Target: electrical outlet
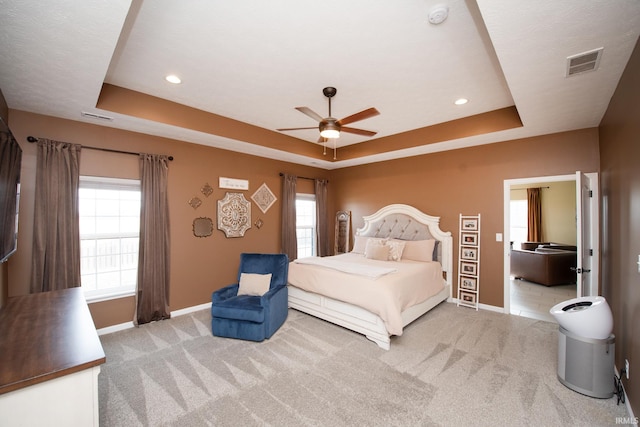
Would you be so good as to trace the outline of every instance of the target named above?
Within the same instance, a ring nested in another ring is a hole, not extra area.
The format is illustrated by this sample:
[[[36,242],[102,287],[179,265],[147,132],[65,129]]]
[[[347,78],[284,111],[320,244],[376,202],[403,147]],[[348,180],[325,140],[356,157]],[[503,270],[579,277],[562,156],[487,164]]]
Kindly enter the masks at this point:
[[[626,379],[629,380],[629,374],[630,376],[629,369],[629,362],[626,358],[625,361],[625,367]]]

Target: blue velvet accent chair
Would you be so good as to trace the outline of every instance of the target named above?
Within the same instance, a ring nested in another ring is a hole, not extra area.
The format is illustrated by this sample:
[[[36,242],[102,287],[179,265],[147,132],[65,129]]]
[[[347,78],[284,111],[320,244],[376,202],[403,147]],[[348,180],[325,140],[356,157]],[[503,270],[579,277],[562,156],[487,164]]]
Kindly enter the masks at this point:
[[[238,283],[232,284],[213,292],[211,309],[212,323],[212,333],[216,336],[255,341],[262,341],[269,338],[282,326],[288,315],[288,290],[287,286],[289,263],[287,254],[268,254],[242,253],[240,257],[240,264],[238,274]],[[262,295],[238,295],[242,273],[263,274],[272,274],[268,291]]]

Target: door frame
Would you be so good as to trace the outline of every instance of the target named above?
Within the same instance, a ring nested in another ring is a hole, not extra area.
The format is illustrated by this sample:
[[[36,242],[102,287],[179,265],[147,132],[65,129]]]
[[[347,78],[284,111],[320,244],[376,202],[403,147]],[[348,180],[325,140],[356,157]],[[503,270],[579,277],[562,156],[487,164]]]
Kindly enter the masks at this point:
[[[532,184],[547,182],[576,181],[576,173],[568,175],[545,176],[504,180],[504,185],[503,189],[504,201],[503,221],[504,225],[503,236],[504,295],[503,300],[503,312],[509,315],[510,311],[510,199],[511,185]],[[592,193],[591,214],[591,225],[590,230],[593,253],[593,259],[591,273],[591,288],[588,292],[588,295],[597,295],[599,288],[600,242],[599,235],[599,200],[598,173],[584,173],[590,180]],[[578,292],[576,284],[576,297]],[[576,209],[581,208],[576,205]]]

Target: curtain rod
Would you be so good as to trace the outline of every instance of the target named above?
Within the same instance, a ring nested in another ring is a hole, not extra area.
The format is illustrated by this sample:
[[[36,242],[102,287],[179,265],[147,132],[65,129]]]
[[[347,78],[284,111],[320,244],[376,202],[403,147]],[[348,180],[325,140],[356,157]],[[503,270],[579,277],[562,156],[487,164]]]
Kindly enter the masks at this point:
[[[309,180],[315,180],[318,178],[312,178],[301,176],[296,176],[297,178]],[[280,172],[279,175],[280,176],[284,176],[284,173]],[[327,183],[329,182],[327,179]]]
[[[82,147],[83,148],[102,151],[109,152],[124,154],[133,155],[140,155],[140,153],[133,152],[127,151],[96,147],[81,145]],[[37,142],[40,139],[32,136],[28,136],[27,141],[31,143]],[[168,160],[172,161],[174,160],[173,156],[168,156]]]

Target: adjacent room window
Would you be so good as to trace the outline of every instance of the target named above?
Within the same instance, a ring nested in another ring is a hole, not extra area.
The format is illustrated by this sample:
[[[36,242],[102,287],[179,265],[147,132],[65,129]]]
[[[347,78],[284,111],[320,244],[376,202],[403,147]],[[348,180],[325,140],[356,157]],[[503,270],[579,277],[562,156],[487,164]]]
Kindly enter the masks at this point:
[[[79,199],[81,254],[81,285],[88,300],[106,299],[134,294],[137,278],[141,202],[140,181],[136,180],[80,176]]]
[[[316,208],[315,195],[307,194],[296,194],[296,223],[297,245],[297,252],[298,258],[316,256]]]
[[[513,243],[513,249],[520,249],[520,243],[527,241],[528,231],[528,210],[527,199],[521,200],[510,200],[510,238]]]

